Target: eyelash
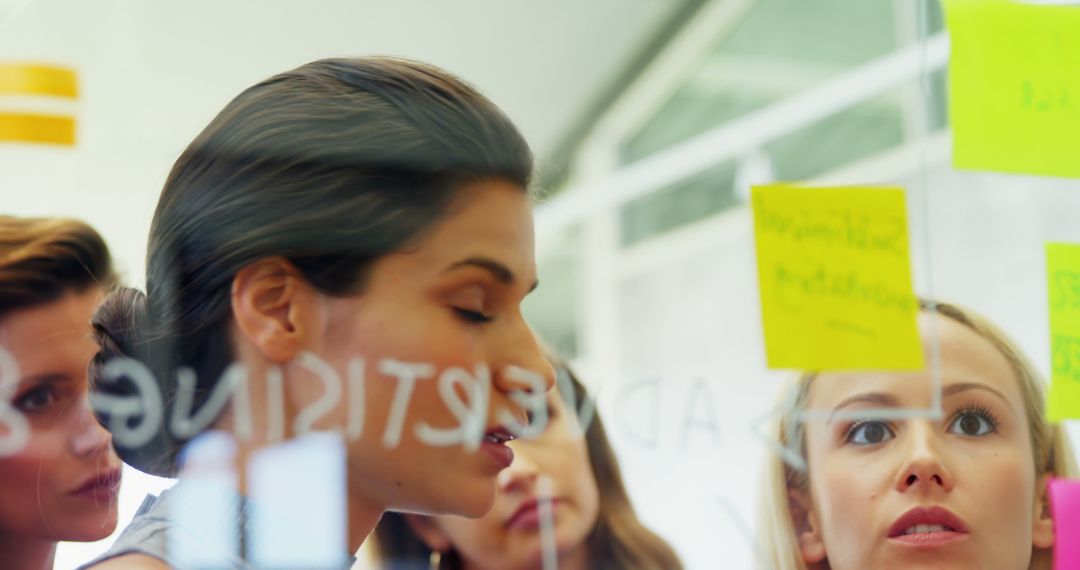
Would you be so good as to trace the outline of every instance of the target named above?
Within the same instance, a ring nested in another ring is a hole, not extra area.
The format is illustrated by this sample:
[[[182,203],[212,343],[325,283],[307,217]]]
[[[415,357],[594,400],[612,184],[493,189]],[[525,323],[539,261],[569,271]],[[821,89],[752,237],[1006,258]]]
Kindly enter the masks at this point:
[[[454,312],[458,315],[458,317],[467,322],[474,324],[481,324],[490,323],[494,318],[479,312],[457,307],[453,307]]]
[[[14,406],[22,412],[30,414],[41,412],[46,408],[55,403],[59,398],[52,388],[48,386],[38,386],[28,390],[14,400]],[[47,402],[39,407],[31,408],[29,402],[33,397],[42,394],[46,395],[49,398]]]
[[[853,435],[859,428],[869,425],[876,424],[880,424],[888,433],[889,438],[894,437],[896,432],[886,421],[871,419],[855,421],[844,430],[843,438],[845,443],[862,446],[873,445],[886,441],[871,443],[856,443],[852,441]]]
[[[958,419],[966,415],[974,415],[984,419],[989,426],[987,433],[978,435],[964,434],[970,437],[981,437],[996,432],[999,422],[994,414],[986,407],[980,404],[970,404],[961,408],[954,413],[947,424],[947,430],[951,430],[956,423]],[[843,433],[844,442],[861,446],[874,445],[885,441],[870,443],[856,443],[852,441],[854,433],[861,427],[874,424],[880,424],[888,433],[889,439],[895,436],[895,431],[888,423],[881,420],[869,419],[854,422],[847,427]]]
[[[990,425],[990,430],[988,433],[996,432],[999,422],[995,415],[986,407],[980,404],[971,404],[965,406],[960,409],[953,415],[948,424],[950,428],[955,424],[960,417],[969,414],[977,416],[985,420]],[[980,436],[971,436],[975,438]]]

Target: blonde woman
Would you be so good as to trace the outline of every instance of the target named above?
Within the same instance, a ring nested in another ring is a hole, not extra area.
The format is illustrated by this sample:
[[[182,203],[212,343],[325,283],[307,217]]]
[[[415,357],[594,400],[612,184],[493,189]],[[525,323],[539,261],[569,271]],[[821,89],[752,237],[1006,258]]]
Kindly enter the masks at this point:
[[[927,353],[936,342],[940,361],[942,414],[939,418],[879,412],[931,408],[931,367],[917,372],[827,372],[803,374],[777,427],[779,444],[799,451],[806,462],[806,470],[795,469],[776,455],[770,457],[762,502],[761,533],[766,567],[780,570],[894,568],[1050,569],[1055,537],[1047,503],[1046,483],[1051,476],[1074,477],[1077,471],[1063,430],[1046,422],[1042,380],[1017,347],[998,328],[966,309],[947,304],[923,302],[918,322]]]

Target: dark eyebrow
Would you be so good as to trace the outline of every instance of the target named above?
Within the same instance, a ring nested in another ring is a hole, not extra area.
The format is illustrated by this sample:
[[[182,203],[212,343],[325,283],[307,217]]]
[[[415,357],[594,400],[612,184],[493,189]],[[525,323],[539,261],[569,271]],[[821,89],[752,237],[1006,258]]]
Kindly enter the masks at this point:
[[[960,382],[945,386],[942,390],[942,397],[952,396],[970,390],[982,390],[987,391],[996,395],[1004,402],[1008,405],[1010,404],[1009,400],[999,391],[985,384],[970,382]]]
[[[515,276],[512,271],[503,264],[490,258],[482,257],[470,257],[452,264],[444,270],[444,273],[464,267],[477,267],[485,270],[492,274],[496,280],[505,285],[513,285],[516,280]],[[537,288],[539,282],[535,280],[527,292],[530,293]]]
[[[23,377],[20,381],[20,386],[32,385],[51,384],[65,382],[69,380],[69,376],[63,373],[53,372]]]
[[[833,408],[828,419],[827,423],[832,423],[837,412],[844,408],[857,403],[870,403],[882,408],[889,407],[898,407],[898,402],[896,398],[889,394],[877,392],[854,395],[843,400],[839,404]]]

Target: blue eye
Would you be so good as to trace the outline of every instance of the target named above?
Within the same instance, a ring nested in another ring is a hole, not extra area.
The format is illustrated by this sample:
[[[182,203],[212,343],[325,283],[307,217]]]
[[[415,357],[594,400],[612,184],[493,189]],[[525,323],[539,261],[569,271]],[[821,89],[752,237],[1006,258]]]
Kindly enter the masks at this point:
[[[453,307],[454,312],[463,320],[470,323],[480,324],[492,322],[493,318],[480,312],[457,307]]]
[[[868,420],[854,423],[847,431],[845,437],[845,441],[857,445],[873,445],[878,444],[893,438],[895,435],[891,429],[884,422],[877,420]]]
[[[997,423],[993,417],[988,411],[979,409],[962,410],[955,415],[953,421],[950,423],[948,431],[955,434],[969,436],[982,436],[996,431]]]

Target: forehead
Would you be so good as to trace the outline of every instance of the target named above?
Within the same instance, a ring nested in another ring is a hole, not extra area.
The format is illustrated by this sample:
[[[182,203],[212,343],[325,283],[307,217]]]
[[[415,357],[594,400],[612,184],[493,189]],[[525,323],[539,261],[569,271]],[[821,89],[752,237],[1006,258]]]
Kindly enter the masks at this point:
[[[965,325],[935,313],[922,313],[919,317],[919,328],[926,366],[923,370],[898,372],[828,372],[820,374],[813,384],[807,406],[817,409],[830,409],[844,399],[859,393],[878,392],[893,395],[904,407],[927,408],[931,401],[933,353],[936,349],[939,359],[939,368],[943,385],[960,382],[967,382],[986,385],[999,391],[1022,409],[1023,396],[1016,371],[1006,357],[988,340]]]
[[[531,284],[535,271],[534,237],[533,222],[528,194],[520,187],[502,180],[485,180],[467,184],[458,193],[446,214],[416,246],[409,249],[403,254],[424,267],[432,263],[432,269],[443,270],[446,264],[456,262],[463,256],[485,256],[504,264],[520,279]]]
[[[10,352],[18,364],[23,376],[45,371],[37,369],[66,365],[69,360],[77,361],[84,368],[89,359],[88,350],[94,345],[89,336],[91,318],[103,294],[97,287],[84,292],[78,293],[71,292],[56,300],[42,305],[14,311],[0,318],[0,346]]]

